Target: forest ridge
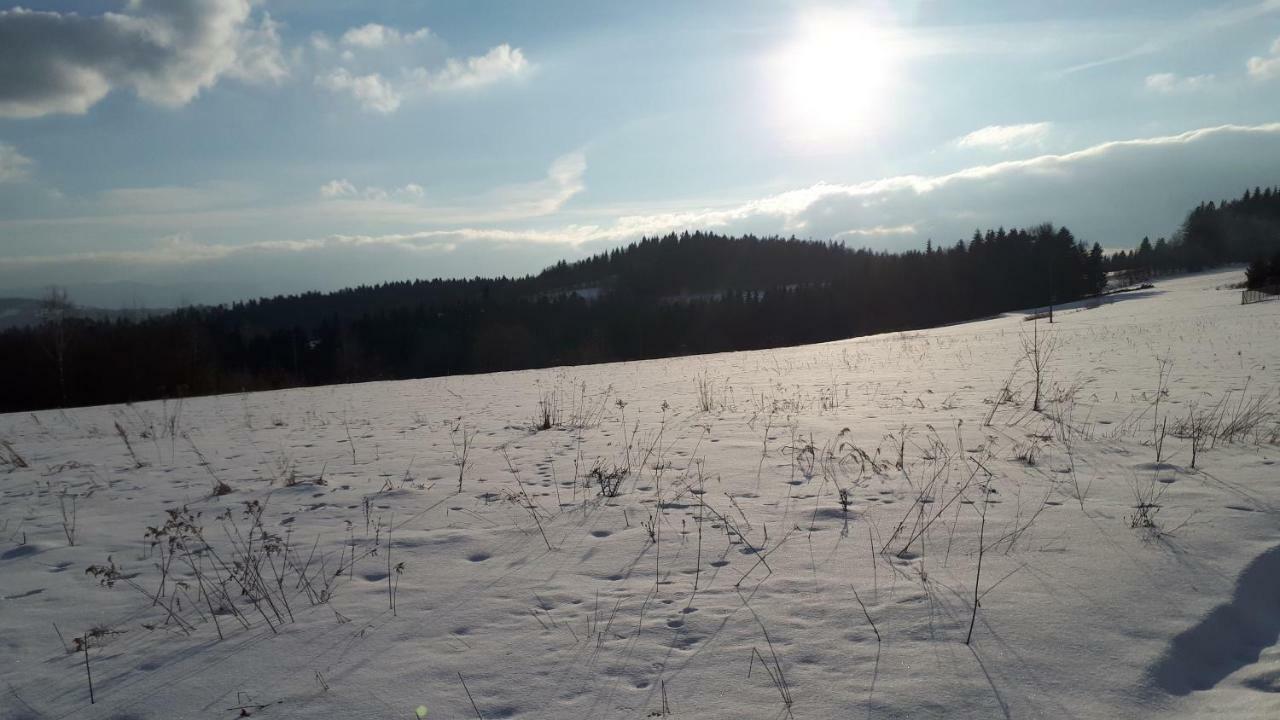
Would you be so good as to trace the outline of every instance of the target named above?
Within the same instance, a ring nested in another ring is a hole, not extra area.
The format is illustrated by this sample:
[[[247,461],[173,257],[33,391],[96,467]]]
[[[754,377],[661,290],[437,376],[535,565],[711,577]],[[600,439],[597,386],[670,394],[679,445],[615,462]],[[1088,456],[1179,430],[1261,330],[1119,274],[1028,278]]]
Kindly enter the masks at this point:
[[[650,238],[576,262],[561,262],[533,276],[399,282],[176,311],[159,317],[102,319],[78,317],[66,303],[50,303],[43,325],[0,332],[0,369],[9,380],[0,412],[325,384],[476,373],[794,345],[957,322],[1021,308],[1072,301],[1104,291],[1108,271],[1127,271],[1131,277],[1208,267],[1229,262],[1252,262],[1250,282],[1280,268],[1280,227],[1280,190],[1257,188],[1235,200],[1199,205],[1171,239],[1143,240],[1135,250],[1106,255],[1099,244],[1085,245],[1066,228],[1047,224],[1025,229],[978,231],[968,241],[900,253],[875,252],[828,242],[694,232]]]

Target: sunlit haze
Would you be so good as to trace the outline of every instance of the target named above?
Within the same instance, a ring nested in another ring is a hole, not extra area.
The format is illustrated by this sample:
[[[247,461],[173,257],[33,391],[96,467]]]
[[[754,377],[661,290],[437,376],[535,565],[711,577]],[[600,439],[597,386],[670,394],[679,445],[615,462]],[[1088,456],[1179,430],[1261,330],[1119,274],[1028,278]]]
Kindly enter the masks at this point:
[[[791,140],[820,151],[868,140],[891,115],[894,89],[906,82],[900,56],[901,52],[889,30],[866,16],[855,12],[824,10],[799,16],[794,34],[773,60],[774,108]]]

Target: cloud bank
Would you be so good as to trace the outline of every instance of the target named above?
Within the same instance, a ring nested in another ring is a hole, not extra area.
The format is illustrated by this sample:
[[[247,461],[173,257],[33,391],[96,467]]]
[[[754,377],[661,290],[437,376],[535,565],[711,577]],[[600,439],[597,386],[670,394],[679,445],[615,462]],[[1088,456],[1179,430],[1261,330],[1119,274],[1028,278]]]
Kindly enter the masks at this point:
[[[586,161],[579,152],[555,160],[542,180],[499,188],[472,200],[492,208],[488,224],[452,225],[443,222],[458,208],[443,208],[435,224],[429,220],[437,210],[414,200],[390,197],[377,203],[364,197],[368,189],[340,179],[328,184],[331,197],[318,200],[319,206],[275,209],[281,227],[317,230],[300,240],[214,241],[184,227],[146,226],[159,240],[118,250],[0,257],[0,286],[16,287],[107,278],[173,283],[213,277],[254,278],[256,292],[289,292],[403,278],[532,272],[561,258],[579,257],[648,235],[701,228],[720,232],[794,235],[883,249],[921,248],[927,239],[941,247],[966,238],[977,228],[1024,226],[1046,221],[1067,225],[1082,240],[1111,248],[1132,247],[1144,235],[1169,235],[1196,203],[1239,195],[1245,188],[1275,183],[1275,157],[1280,157],[1280,123],[1250,126],[1226,125],[1161,136],[1108,142],[1067,153],[1038,155],[932,175],[903,175],[856,183],[819,183],[745,201],[711,207],[618,214],[583,207],[569,212],[564,204],[583,190]],[[413,208],[403,228],[385,231],[372,229],[397,208]],[[85,219],[86,233],[100,232],[102,221]],[[179,224],[197,225],[198,215],[183,215]],[[58,225],[60,237],[77,231]],[[0,231],[21,221],[0,221]],[[324,213],[329,206],[338,206],[342,214]]]
[[[169,107],[183,106],[226,74],[248,82],[278,82],[287,72],[274,23],[266,15],[256,26],[250,24],[251,6],[250,0],[131,0],[122,12],[108,12],[96,16],[15,9],[0,12],[0,117],[30,118],[59,113],[82,114],[117,87],[129,89],[148,102]]]

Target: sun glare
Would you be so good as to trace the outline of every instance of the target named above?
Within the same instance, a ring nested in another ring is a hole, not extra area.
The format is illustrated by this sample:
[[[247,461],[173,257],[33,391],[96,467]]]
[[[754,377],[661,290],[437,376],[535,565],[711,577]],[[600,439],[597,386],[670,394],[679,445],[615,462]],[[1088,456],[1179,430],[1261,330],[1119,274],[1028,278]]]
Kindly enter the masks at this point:
[[[809,15],[800,21],[795,38],[778,53],[771,64],[775,106],[788,136],[801,142],[828,144],[861,139],[884,118],[897,73],[898,53],[890,34],[862,15],[828,12]]]

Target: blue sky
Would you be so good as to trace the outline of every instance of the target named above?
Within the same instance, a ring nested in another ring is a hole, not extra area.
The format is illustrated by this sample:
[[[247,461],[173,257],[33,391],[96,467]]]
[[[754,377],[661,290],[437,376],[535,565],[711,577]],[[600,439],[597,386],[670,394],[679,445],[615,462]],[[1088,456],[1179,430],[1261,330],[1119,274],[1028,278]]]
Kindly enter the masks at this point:
[[[1054,221],[1107,248],[1130,247],[1143,235],[1169,235],[1191,205],[1280,180],[1280,0],[1244,2],[745,2],[563,2],[284,0],[66,0],[0,10],[0,295],[37,293],[50,283],[68,286],[80,301],[113,305],[202,302],[420,277],[521,274],[657,233],[694,228],[814,237],[887,250],[953,243],[980,228]]]

